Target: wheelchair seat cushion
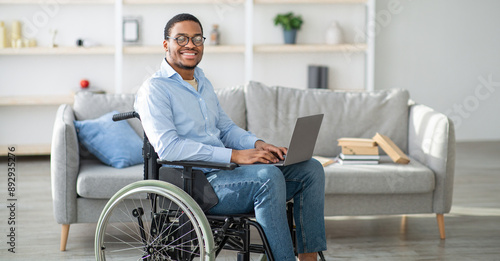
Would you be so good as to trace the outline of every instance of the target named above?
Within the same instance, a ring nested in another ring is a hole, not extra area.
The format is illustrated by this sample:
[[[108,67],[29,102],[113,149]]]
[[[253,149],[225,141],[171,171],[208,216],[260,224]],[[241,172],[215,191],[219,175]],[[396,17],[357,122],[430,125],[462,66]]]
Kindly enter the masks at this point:
[[[210,183],[208,181],[204,173],[200,170],[193,169],[193,190],[191,194],[193,198],[200,206],[203,211],[206,212],[216,205],[218,204],[218,198]],[[182,169],[178,168],[165,167],[161,167],[159,171],[159,179],[170,183],[186,191],[184,187],[182,176]]]

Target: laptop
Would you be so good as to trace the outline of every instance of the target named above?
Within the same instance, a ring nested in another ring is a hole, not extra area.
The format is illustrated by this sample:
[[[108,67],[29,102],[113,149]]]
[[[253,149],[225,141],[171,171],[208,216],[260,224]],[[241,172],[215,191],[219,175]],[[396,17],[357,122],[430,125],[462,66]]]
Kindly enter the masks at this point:
[[[285,159],[280,161],[276,163],[256,163],[251,165],[259,164],[266,165],[282,166],[286,166],[308,160],[312,158],[315,146],[324,114],[319,114],[303,117],[297,118],[295,126],[288,149],[287,155],[285,155]]]

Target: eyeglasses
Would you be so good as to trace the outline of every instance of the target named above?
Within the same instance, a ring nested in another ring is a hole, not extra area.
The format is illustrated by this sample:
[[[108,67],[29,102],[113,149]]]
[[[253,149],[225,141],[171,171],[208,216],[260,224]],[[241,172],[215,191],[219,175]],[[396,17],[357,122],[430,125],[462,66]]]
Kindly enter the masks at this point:
[[[182,47],[186,46],[189,42],[190,39],[195,46],[202,46],[206,38],[202,36],[198,35],[193,37],[184,36],[180,36],[176,38],[167,36],[167,38],[173,39],[176,40],[178,45]]]

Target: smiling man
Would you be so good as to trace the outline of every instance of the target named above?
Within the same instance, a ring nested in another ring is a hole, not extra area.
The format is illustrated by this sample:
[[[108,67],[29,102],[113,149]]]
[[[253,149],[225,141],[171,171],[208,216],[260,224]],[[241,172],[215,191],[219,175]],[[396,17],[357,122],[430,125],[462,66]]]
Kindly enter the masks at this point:
[[[183,22],[175,22],[178,20],[170,20],[165,29],[165,39],[163,43],[164,48],[167,53],[166,59],[169,64],[175,71],[179,73],[184,80],[194,80],[194,70],[201,60],[203,55],[204,45],[204,39],[201,24],[194,21],[187,20]]]
[[[135,109],[140,115],[144,130],[160,159],[171,161],[183,160],[246,164],[276,162],[283,159],[288,149],[269,144],[237,126],[222,110],[212,85],[198,65],[202,59],[204,47],[203,29],[199,19],[189,14],[179,14],[172,18],[165,27],[163,44],[166,54],[159,71],[143,83],[136,96]],[[311,160],[284,167],[277,167],[269,165],[245,165],[232,170],[203,169],[220,202],[210,210],[209,214],[229,215],[255,212],[256,219],[263,228],[276,261],[295,261],[291,236],[288,230],[286,214],[286,201],[294,199],[294,217],[297,229],[299,260],[316,260],[318,251],[326,250],[324,219],[324,171],[322,166],[317,160]]]

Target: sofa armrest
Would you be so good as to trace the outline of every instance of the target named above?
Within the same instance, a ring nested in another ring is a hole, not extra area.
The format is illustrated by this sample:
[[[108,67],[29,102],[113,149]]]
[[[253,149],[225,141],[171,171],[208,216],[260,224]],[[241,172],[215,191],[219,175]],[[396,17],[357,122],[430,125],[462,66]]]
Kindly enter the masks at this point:
[[[51,179],[52,195],[55,219],[60,224],[70,224],[76,222],[76,200],[77,196],[76,189],[76,183],[79,170],[79,149],[78,140],[75,127],[73,122],[75,118],[73,110],[71,106],[67,104],[62,104],[57,110],[54,124],[51,148]]]
[[[453,122],[447,116],[421,104],[415,104],[410,106],[409,121],[408,147],[410,157],[417,160],[431,169],[436,174],[436,182],[433,199],[433,209],[434,213],[449,213],[452,202],[453,186],[455,162],[455,134]]]

